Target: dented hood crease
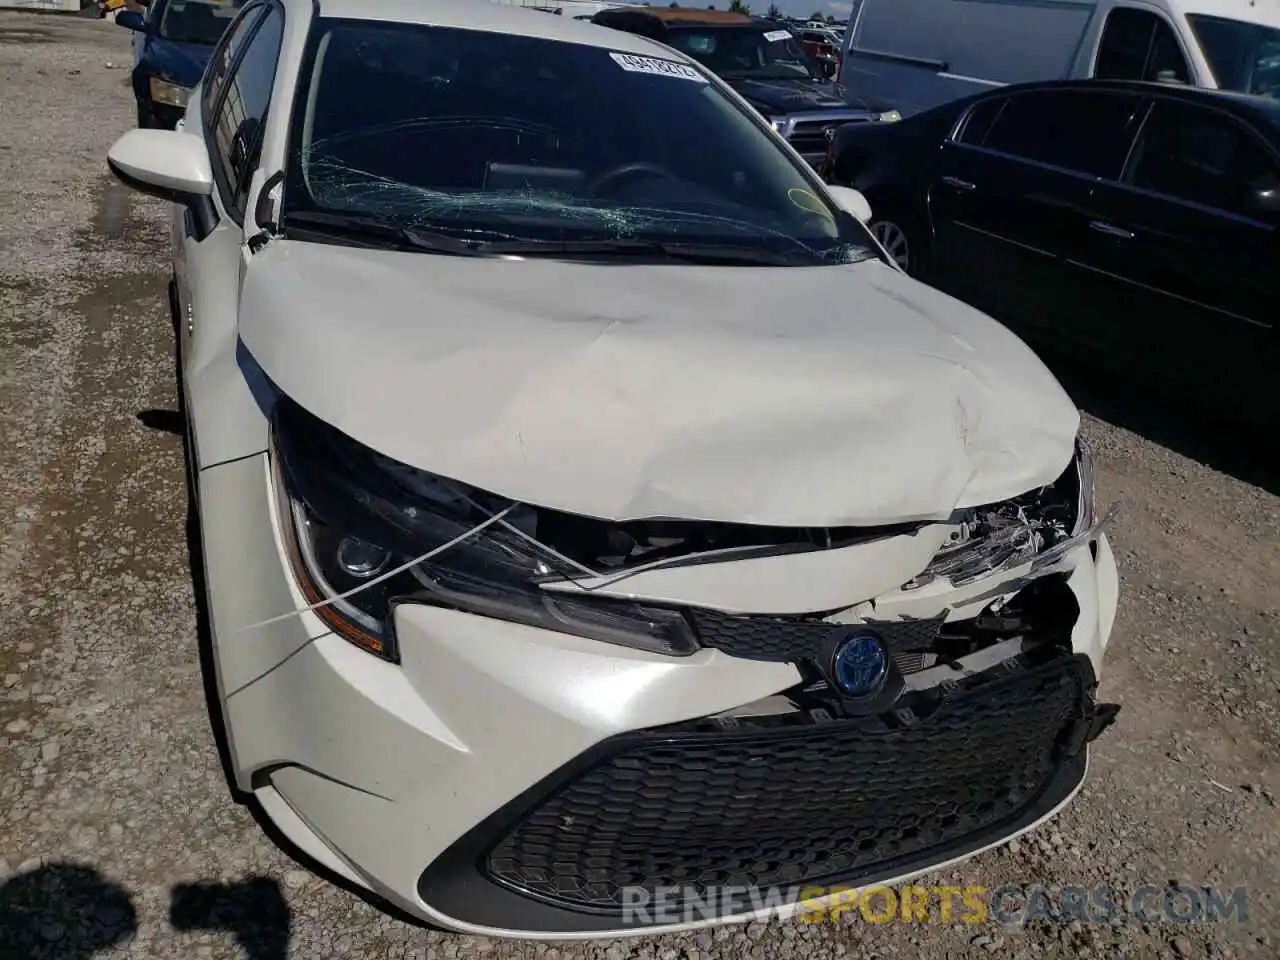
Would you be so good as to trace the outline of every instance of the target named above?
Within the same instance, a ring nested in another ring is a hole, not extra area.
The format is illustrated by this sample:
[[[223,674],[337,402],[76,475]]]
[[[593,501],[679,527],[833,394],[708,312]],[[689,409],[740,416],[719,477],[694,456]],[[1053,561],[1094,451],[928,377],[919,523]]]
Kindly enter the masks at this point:
[[[521,501],[613,521],[660,517],[788,526],[866,526],[946,517],[956,508],[1004,500],[1057,479],[1072,457],[1079,414],[1055,379],[1023,343],[991,319],[877,261],[815,268],[755,268],[456,258],[279,240],[257,253],[246,272],[239,320],[242,343],[278,387],[312,413],[385,456]]]

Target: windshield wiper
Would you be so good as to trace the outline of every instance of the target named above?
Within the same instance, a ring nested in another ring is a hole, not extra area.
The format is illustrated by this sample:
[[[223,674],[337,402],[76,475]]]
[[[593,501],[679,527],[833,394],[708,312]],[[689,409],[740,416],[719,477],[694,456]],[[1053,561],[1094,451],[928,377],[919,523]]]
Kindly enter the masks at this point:
[[[524,256],[634,258],[661,258],[700,263],[751,265],[791,266],[796,264],[796,256],[776,252],[734,245],[717,245],[631,239],[607,239],[575,241],[499,241],[480,244],[479,251],[493,255]]]
[[[304,231],[313,231],[371,243],[375,246],[417,250],[431,253],[462,256],[483,256],[488,252],[481,249],[483,245],[458,239],[445,234],[427,231],[392,220],[364,214],[321,211],[295,211],[284,214],[283,228],[287,236],[291,226],[299,227]]]
[[[798,262],[821,262],[816,254],[803,256],[735,245],[696,244],[636,239],[609,239],[554,241],[518,240],[468,241],[368,214],[321,211],[298,211],[285,214],[283,227],[286,237],[294,227],[302,231],[335,235],[374,246],[418,250],[432,253],[475,257],[480,256],[563,257],[665,259],[722,265],[793,266]]]

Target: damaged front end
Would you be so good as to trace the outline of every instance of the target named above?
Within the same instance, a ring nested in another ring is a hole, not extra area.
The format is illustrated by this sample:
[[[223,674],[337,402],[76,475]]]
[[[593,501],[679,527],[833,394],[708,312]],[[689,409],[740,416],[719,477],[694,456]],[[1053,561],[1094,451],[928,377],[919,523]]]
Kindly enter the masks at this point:
[[[1092,455],[1083,441],[1078,439],[1072,463],[1055,483],[1001,503],[958,511],[951,520],[954,528],[944,546],[922,573],[902,586],[904,590],[914,590],[942,578],[957,588],[1030,562],[1032,572],[1050,569],[1076,548],[1096,539],[1111,515],[1099,521],[1096,511]]]
[[[1093,568],[1105,543],[1094,503],[1092,461],[1083,443],[1057,482],[1012,500],[959,512],[948,519],[872,528],[784,528],[677,520],[612,523],[521,504],[388,460],[326,425],[287,400],[274,413],[271,460],[294,575],[313,609],[333,631],[388,661],[399,662],[395,609],[420,604],[632,648],[658,657],[753,660],[792,678],[768,696],[713,713],[612,735],[469,830],[422,873],[420,895],[444,914],[498,926],[510,919],[476,915],[476,875],[531,928],[550,930],[591,922],[612,930],[628,925],[620,913],[628,888],[679,889],[690,896],[715,887],[884,882],[967,855],[1026,830],[1064,804],[1083,781],[1089,743],[1113,721],[1118,708],[1095,701],[1103,632]],[[902,542],[940,546],[888,591],[866,596],[851,582],[844,605],[797,615],[673,600],[652,586],[663,571],[694,577],[715,569],[730,577],[761,562],[782,578],[806,557],[836,562]]]

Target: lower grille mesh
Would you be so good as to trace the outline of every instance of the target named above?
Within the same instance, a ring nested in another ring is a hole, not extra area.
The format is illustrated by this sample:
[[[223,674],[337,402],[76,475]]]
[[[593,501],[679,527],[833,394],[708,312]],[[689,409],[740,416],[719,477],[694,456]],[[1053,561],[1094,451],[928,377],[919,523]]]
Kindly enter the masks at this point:
[[[909,651],[926,651],[930,649],[944,621],[944,616],[931,619],[880,621],[852,624],[794,618],[734,615],[698,609],[689,612],[701,644],[740,658],[788,662],[820,658],[821,652],[835,642],[861,629],[870,629],[884,639],[894,654]]]
[[[1064,658],[1039,668],[1000,677],[954,694],[925,720],[896,728],[881,718],[855,718],[773,733],[672,734],[620,742],[618,749],[549,795],[492,847],[482,866],[491,879],[527,894],[572,908],[614,911],[624,902],[622,887],[684,886],[695,893],[710,886],[762,886],[838,880],[902,860],[924,858],[932,848],[961,840],[1012,817],[1036,800],[1062,759],[1058,746],[1082,712],[1084,680],[1075,660]]]

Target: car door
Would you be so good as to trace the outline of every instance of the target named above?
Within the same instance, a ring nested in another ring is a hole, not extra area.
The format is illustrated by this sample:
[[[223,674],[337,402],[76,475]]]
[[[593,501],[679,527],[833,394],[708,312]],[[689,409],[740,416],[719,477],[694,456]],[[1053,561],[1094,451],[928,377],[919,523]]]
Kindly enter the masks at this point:
[[[1082,289],[1069,261],[1088,239],[1086,214],[1094,187],[1103,176],[1118,177],[1131,142],[1142,99],[1128,92],[1070,87],[993,95],[979,101],[944,146],[927,196],[934,233],[934,282],[1034,337],[1060,339],[1088,337],[1087,289]]]
[[[214,177],[214,189],[209,211],[189,210],[184,217],[179,257],[179,346],[184,385],[228,337],[234,337],[248,189],[256,166],[283,37],[284,11],[278,0],[247,6],[228,28],[207,67],[202,86],[198,128],[187,131],[205,139]],[[190,426],[199,464],[199,421],[194,419]]]
[[[1274,273],[1280,258],[1280,224],[1274,195],[1280,190],[1280,155],[1250,124],[1218,108],[1157,96],[1144,122],[1121,181],[1099,188],[1090,222],[1099,231],[1090,264],[1108,285],[1106,313],[1118,348],[1132,361],[1232,406],[1244,403],[1270,405],[1274,416],[1275,392],[1270,379],[1277,368],[1277,324],[1280,320],[1280,288]]]

